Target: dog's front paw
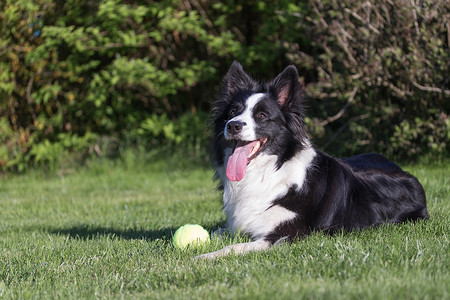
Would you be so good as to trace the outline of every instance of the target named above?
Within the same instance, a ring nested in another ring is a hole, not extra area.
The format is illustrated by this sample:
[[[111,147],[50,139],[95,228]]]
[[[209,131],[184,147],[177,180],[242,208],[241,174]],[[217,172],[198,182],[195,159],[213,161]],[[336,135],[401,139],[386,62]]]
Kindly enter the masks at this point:
[[[200,255],[194,257],[195,260],[211,260],[216,258],[220,256],[221,255],[217,255],[215,252],[211,252],[209,253],[208,253]]]
[[[217,251],[212,252],[204,254],[194,257],[194,259],[206,259],[210,260],[215,259],[219,257],[225,256],[230,254],[233,250],[235,245],[229,245],[231,246],[227,246]]]
[[[263,240],[259,240],[251,242],[236,244],[227,246],[217,251],[208,253],[201,255],[195,257],[195,259],[214,259],[219,257],[228,255],[232,253],[237,254],[244,254],[251,251],[259,251],[267,249],[271,246],[270,242]]]

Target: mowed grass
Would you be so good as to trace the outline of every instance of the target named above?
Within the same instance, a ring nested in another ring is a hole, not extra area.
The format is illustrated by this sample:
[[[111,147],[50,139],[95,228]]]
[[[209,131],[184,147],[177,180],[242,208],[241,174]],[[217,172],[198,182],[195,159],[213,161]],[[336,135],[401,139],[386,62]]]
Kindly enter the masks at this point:
[[[225,218],[221,210],[220,194],[215,190],[211,170],[202,168],[174,168],[165,163],[128,166],[124,164],[101,163],[64,175],[44,175],[37,171],[20,176],[7,176],[0,180],[0,298],[10,299],[31,298],[88,298],[211,299],[450,299],[449,223],[450,219],[450,164],[430,166],[420,165],[405,168],[422,182],[427,194],[430,220],[376,228],[359,232],[343,233],[332,236],[318,233],[289,245],[281,245],[264,252],[221,258],[214,261],[197,261],[192,258],[198,254],[219,249],[228,244],[248,240],[244,237],[215,240],[200,249],[179,251],[171,243],[172,233],[180,226],[187,223],[197,223],[212,231],[223,224]]]

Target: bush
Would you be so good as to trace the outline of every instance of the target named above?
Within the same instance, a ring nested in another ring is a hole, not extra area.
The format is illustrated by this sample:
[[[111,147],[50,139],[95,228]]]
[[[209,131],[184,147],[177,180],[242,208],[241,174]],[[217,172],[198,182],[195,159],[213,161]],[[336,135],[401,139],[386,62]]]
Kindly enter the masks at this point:
[[[307,89],[319,113],[314,114],[316,126],[325,126],[321,142],[324,147],[338,154],[371,151],[376,151],[401,158],[413,158],[427,154],[441,156],[449,153],[450,111],[449,66],[450,56],[448,34],[448,18],[443,17],[448,9],[446,1],[415,1],[383,1],[318,0],[310,2],[312,11],[297,21],[311,39],[306,48],[303,40],[291,40],[286,45],[287,55],[291,61],[301,66],[305,74],[312,74],[312,82]]]
[[[235,56],[240,46],[227,31],[205,30],[207,20],[203,19],[200,12],[176,1],[153,2],[145,6],[132,1],[127,3],[115,0],[96,1],[17,1],[7,0],[0,4],[2,23],[0,33],[4,38],[0,45],[0,96],[2,100],[0,105],[1,127],[7,144],[0,149],[2,169],[23,169],[28,163],[56,159],[55,152],[78,151],[74,144],[62,142],[75,137],[94,136],[108,136],[129,140],[138,129],[146,128],[149,116],[165,116],[168,122],[176,121],[188,111],[193,115],[208,108],[205,104],[211,96],[211,78],[216,82],[217,62],[224,56]],[[43,154],[48,146],[52,154],[47,156]],[[166,142],[173,142],[171,135]],[[181,134],[175,139],[178,144]],[[199,93],[193,90],[207,90]]]
[[[377,151],[400,158],[413,158],[425,154],[444,156],[449,153],[450,132],[449,50],[446,1],[389,1],[311,0],[301,4],[294,4],[289,1],[178,1],[170,0],[142,2],[110,0],[97,1],[5,0],[0,3],[1,28],[0,61],[0,169],[21,171],[31,164],[51,164],[61,156],[76,152],[94,153],[98,155],[115,156],[118,152],[107,148],[124,144],[143,143],[146,148],[168,147],[172,149],[187,147],[191,156],[200,155],[199,149],[207,149],[207,132],[198,128],[208,122],[206,114],[222,78],[233,59],[238,59],[250,73],[257,74],[262,78],[271,78],[289,63],[295,64],[303,75],[310,107],[306,121],[318,146],[341,156],[363,151]]]

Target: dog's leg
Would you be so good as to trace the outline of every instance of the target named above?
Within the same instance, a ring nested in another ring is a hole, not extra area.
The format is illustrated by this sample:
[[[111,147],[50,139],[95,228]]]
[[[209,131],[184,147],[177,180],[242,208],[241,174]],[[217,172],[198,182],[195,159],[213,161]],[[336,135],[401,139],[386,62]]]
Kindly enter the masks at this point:
[[[263,240],[259,240],[251,242],[236,244],[224,247],[220,250],[214,252],[208,253],[201,255],[195,257],[195,259],[214,259],[219,257],[228,255],[232,253],[239,254],[244,254],[251,251],[259,251],[264,250],[270,248],[271,244],[270,242]]]

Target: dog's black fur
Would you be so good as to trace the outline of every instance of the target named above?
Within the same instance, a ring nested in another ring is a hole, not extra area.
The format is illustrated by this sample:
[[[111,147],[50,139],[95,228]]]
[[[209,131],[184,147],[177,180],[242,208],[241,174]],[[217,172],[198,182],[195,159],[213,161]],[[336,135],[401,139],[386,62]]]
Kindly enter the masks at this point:
[[[384,223],[399,223],[412,220],[428,218],[425,194],[421,185],[415,177],[403,171],[398,166],[379,154],[372,153],[359,155],[346,159],[337,159],[318,151],[312,163],[316,167],[308,170],[306,181],[312,183],[306,185],[300,192],[296,192],[292,189],[284,196],[273,202],[293,211],[301,212],[301,217],[296,218],[294,222],[278,226],[267,238],[272,244],[282,236],[295,237],[307,235],[313,230],[322,230],[332,233],[340,229],[351,230],[380,225]]]

